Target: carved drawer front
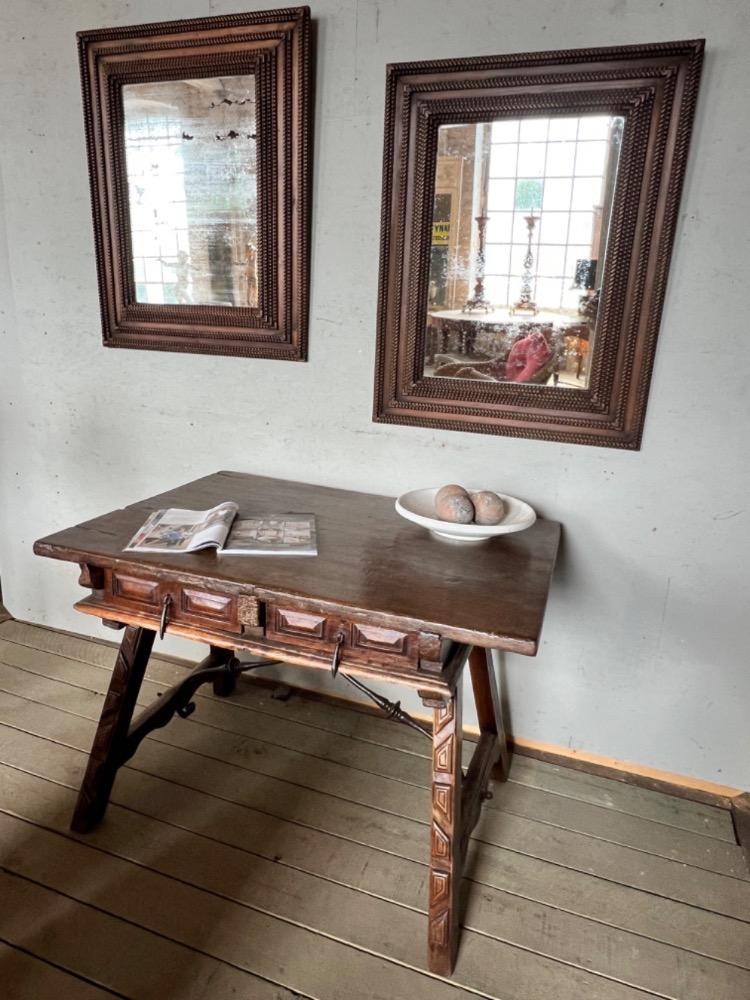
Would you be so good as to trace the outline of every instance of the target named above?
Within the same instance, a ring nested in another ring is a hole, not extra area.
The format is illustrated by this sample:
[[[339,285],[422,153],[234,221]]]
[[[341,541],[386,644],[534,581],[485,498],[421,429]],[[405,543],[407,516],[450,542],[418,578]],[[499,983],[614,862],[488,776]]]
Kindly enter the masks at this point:
[[[409,655],[409,634],[395,630],[363,624],[352,623],[351,644],[353,650],[361,650],[400,655]]]
[[[349,620],[339,616],[269,604],[267,616],[266,636],[309,649],[329,653],[341,634],[344,638],[342,653],[343,661],[383,663],[394,662],[401,664],[411,662],[415,664],[418,657],[418,638],[416,634]]]
[[[241,630],[238,619],[236,595],[183,586],[175,591],[170,590],[173,598],[169,618],[175,622],[184,621],[198,625],[203,624],[225,630],[237,632]]]
[[[332,623],[330,619],[319,614],[272,606],[267,629],[269,633],[304,639],[324,641],[331,638],[330,634]]]
[[[157,608],[160,603],[160,584],[158,580],[135,576],[124,572],[113,570],[111,574],[111,584],[110,588],[112,597],[119,601],[132,602]]]

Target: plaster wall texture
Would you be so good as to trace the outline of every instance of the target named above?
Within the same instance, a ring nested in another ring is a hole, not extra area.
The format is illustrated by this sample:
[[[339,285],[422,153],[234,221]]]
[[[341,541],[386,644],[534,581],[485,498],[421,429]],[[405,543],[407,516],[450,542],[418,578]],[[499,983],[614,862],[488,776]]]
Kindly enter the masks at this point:
[[[71,611],[77,591],[73,566],[33,557],[31,543],[42,535],[223,467],[386,494],[445,481],[484,483],[528,499],[541,514],[564,522],[564,542],[538,658],[507,656],[502,664],[515,734],[750,789],[747,637],[750,498],[747,445],[750,366],[747,329],[748,179],[750,8],[740,0],[506,0],[315,0],[317,47],[310,361],[303,364],[102,349],[75,40],[77,29],[232,12],[253,7],[242,0],[4,0],[0,17],[0,562],[5,602],[18,618],[112,638],[97,623]],[[385,64],[392,61],[664,40],[706,36],[707,56],[643,441],[638,453],[372,424],[371,413],[381,181],[382,124]],[[172,639],[163,646],[178,655],[195,655],[195,648]]]

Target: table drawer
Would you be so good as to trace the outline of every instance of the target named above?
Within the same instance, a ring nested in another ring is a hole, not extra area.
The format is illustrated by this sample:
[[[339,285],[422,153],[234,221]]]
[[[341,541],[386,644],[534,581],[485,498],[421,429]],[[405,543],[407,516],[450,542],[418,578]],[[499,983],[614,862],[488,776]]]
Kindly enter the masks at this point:
[[[161,586],[158,580],[133,575],[113,570],[111,573],[111,577],[109,590],[112,598],[116,601],[141,604],[157,608],[161,602]]]
[[[238,619],[236,595],[193,587],[183,586],[178,588],[170,588],[173,600],[169,612],[170,621],[212,625],[217,626],[224,630],[237,632],[241,631]]]
[[[343,660],[398,662],[402,664],[416,663],[420,654],[420,644],[424,638],[419,633],[396,630],[340,616],[269,603],[266,609],[266,627],[265,634],[269,638],[312,651],[331,653],[342,636],[342,656]]]
[[[336,634],[343,624],[341,619],[310,612],[270,605],[266,611],[267,618],[266,633],[271,636],[279,638],[296,638],[309,640],[336,641]]]
[[[165,581],[114,569],[106,572],[103,599],[109,605],[151,616],[160,619],[164,608],[164,601],[168,601],[167,618],[167,631],[170,622],[179,623],[239,633],[242,629],[239,619],[237,595],[201,587]]]

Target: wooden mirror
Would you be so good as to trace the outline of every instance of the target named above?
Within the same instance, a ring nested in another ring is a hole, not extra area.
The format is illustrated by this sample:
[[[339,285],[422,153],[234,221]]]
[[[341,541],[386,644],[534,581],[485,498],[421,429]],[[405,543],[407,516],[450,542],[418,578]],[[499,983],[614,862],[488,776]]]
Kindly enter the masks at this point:
[[[378,336],[374,419],[380,421],[635,449],[639,448],[703,54],[702,40],[650,45],[400,64],[388,66]]]
[[[305,360],[306,354],[309,261],[310,73],[309,8],[297,8],[82,32],[78,34],[104,342],[106,346]]]

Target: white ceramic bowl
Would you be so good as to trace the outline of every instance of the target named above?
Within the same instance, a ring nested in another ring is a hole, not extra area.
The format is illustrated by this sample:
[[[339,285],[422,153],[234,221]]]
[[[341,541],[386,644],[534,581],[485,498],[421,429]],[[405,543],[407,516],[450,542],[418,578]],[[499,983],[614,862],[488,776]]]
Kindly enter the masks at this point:
[[[493,537],[523,530],[531,526],[536,520],[535,511],[524,501],[501,493],[497,494],[505,503],[505,514],[501,523],[493,526],[473,524],[460,524],[444,521],[435,517],[435,499],[439,487],[411,491],[400,496],[395,503],[396,510],[402,517],[428,529],[434,537],[455,542],[470,543],[484,542]]]

